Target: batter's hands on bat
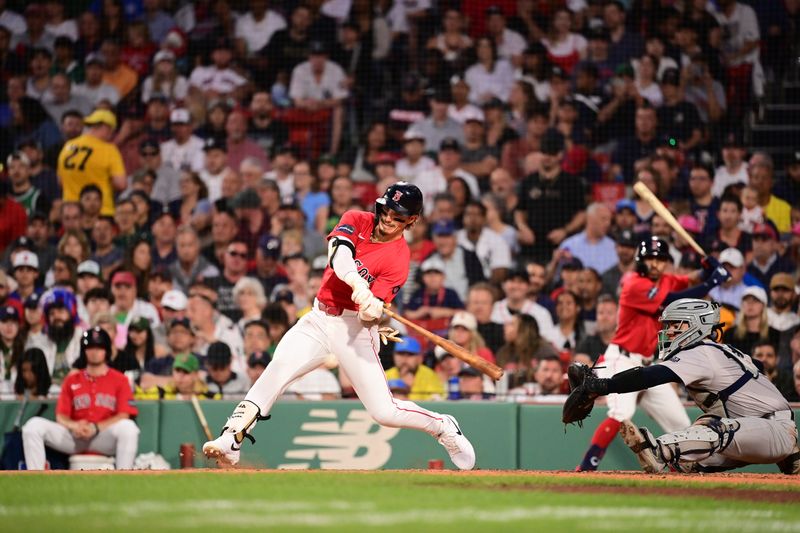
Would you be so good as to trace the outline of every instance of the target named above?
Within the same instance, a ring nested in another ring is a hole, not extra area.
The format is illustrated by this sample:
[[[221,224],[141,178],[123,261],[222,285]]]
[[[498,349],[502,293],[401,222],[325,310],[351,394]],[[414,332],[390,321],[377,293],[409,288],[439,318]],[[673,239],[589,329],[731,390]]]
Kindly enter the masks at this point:
[[[720,285],[730,279],[731,275],[723,266],[719,266],[709,275],[705,283],[709,285],[712,288]]]
[[[356,305],[361,306],[366,304],[369,300],[369,299],[374,297],[370,289],[367,281],[360,276],[357,272],[353,271],[348,273],[345,277],[344,280],[352,289],[351,299]]]
[[[378,328],[378,332],[381,340],[384,345],[388,345],[388,341],[395,342],[402,342],[402,338],[399,337],[400,332],[390,326],[383,326]]]
[[[367,303],[359,305],[358,318],[363,321],[368,322],[380,319],[383,313],[384,306],[384,302],[373,296],[367,301]]]

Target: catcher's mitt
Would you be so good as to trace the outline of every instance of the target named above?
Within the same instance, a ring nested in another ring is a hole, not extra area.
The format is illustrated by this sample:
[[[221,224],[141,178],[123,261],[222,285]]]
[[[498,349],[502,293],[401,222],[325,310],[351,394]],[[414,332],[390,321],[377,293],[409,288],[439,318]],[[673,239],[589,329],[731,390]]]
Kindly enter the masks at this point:
[[[581,426],[584,419],[588,417],[593,408],[595,399],[602,394],[602,381],[594,375],[593,369],[582,363],[573,363],[568,368],[567,374],[570,386],[570,393],[563,407],[562,420],[563,424],[576,423]]]

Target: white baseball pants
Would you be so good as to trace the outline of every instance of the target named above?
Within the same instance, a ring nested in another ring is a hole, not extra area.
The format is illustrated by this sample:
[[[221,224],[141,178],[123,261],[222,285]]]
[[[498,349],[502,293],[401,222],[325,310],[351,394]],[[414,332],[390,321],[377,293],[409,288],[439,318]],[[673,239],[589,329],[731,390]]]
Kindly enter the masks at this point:
[[[132,469],[138,448],[138,439],[140,431],[137,425],[130,419],[121,420],[104,429],[91,439],[76,439],[65,426],[41,417],[32,417],[22,428],[22,436],[25,459],[28,470],[45,470],[45,445],[69,455],[91,450],[109,456],[115,456],[116,470],[127,470]]]
[[[440,414],[424,409],[412,402],[395,399],[388,388],[385,374],[378,355],[379,344],[377,327],[365,328],[354,311],[345,310],[341,316],[331,316],[318,309],[315,301],[310,312],[303,316],[284,336],[277,347],[271,362],[244,398],[258,405],[262,415],[266,416],[276,400],[293,381],[322,365],[329,354],[333,353],[342,368],[350,379],[357,395],[373,419],[379,424],[385,426],[417,429],[437,437],[443,429],[443,419]]]
[[[665,432],[674,432],[688,427],[691,423],[686,411],[671,384],[664,384],[643,391],[620,394],[611,394],[607,395],[608,417],[620,421],[632,418],[635,413],[637,402],[641,405],[645,412],[657,422]],[[599,378],[610,378],[616,374],[629,369],[642,366],[642,356],[638,354],[623,355],[618,345],[610,343],[604,355],[604,363],[599,363],[603,368],[598,368],[596,372]]]
[[[740,425],[739,429],[735,432],[730,443],[723,451],[706,458],[702,456],[695,458],[702,467],[724,470],[745,466],[751,464],[772,464],[781,460],[792,452],[797,441],[798,428],[787,410],[785,418],[779,419],[769,419],[750,417],[734,418]],[[692,461],[694,457],[690,454],[684,454],[685,461]]]

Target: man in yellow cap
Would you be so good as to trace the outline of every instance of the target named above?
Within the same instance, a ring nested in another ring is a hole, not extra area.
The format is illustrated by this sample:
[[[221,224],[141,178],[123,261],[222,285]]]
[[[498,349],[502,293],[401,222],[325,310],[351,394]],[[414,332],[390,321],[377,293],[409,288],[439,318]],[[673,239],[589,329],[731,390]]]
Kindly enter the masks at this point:
[[[105,109],[97,109],[84,119],[84,123],[87,127],[83,134],[66,142],[59,155],[57,173],[63,189],[63,201],[78,202],[81,190],[87,185],[94,184],[100,188],[102,195],[102,215],[114,216],[114,191],[124,190],[127,185],[126,172],[120,152],[110,141],[117,126],[117,121],[113,112]]]

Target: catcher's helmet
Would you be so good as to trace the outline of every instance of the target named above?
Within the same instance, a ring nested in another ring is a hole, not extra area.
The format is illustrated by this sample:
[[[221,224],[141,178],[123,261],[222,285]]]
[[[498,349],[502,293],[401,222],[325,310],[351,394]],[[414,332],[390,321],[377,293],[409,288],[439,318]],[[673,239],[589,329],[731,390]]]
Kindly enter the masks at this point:
[[[712,335],[720,322],[720,303],[691,298],[683,298],[670,303],[663,311],[659,319],[663,325],[663,329],[659,332],[658,349],[659,358],[667,360],[679,350],[695,344]],[[667,331],[673,324],[688,323],[688,328],[680,332],[671,340],[666,336]]]
[[[381,198],[376,199],[375,210],[376,218],[380,213],[380,209],[384,207],[388,208],[398,213],[403,216],[415,216],[421,214],[423,206],[423,197],[419,187],[404,181],[399,181],[389,186]]]
[[[663,239],[653,236],[648,239],[642,240],[638,248],[635,259],[636,263],[636,269],[639,274],[643,275],[647,275],[647,267],[644,263],[644,259],[653,257],[666,259],[671,261],[672,257],[669,251],[669,244]]]
[[[101,328],[96,326],[84,332],[81,339],[80,350],[81,358],[85,358],[87,348],[101,347],[105,350],[106,357],[107,361],[112,351],[112,347],[111,340],[107,332]]]

